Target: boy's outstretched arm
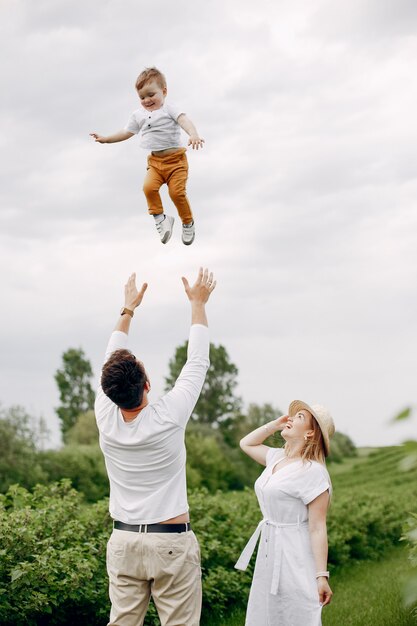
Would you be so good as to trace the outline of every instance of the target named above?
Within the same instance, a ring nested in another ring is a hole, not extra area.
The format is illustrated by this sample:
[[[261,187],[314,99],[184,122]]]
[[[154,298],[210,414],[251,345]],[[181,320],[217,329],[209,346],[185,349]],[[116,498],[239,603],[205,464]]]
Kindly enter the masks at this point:
[[[90,133],[90,136],[92,136],[96,142],[103,143],[114,143],[123,141],[129,139],[135,134],[125,130],[122,130],[117,132],[112,135],[106,136],[102,136],[96,133]]]
[[[198,132],[196,128],[192,122],[185,114],[181,114],[178,118],[178,123],[183,130],[190,136],[189,140],[188,145],[191,145],[193,149],[198,149],[199,147],[203,147],[204,139],[200,138]]]

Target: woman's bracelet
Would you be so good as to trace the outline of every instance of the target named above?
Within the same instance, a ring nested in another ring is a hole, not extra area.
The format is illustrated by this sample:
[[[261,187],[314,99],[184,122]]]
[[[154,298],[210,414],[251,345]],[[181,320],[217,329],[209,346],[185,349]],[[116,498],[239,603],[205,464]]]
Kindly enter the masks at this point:
[[[323,577],[329,578],[330,574],[329,575],[329,571],[321,571],[316,573],[316,578]]]

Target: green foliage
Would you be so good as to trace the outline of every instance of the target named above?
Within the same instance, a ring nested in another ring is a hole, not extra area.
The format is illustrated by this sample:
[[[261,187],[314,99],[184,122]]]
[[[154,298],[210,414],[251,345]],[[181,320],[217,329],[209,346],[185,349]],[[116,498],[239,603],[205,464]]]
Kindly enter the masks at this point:
[[[407,441],[403,444],[406,454],[400,463],[399,467],[401,471],[408,471],[413,469],[417,467],[417,441]]]
[[[105,564],[106,543],[111,531],[107,510],[108,502],[104,500],[96,505],[84,507],[79,494],[71,489],[68,481],[62,481],[60,485],[37,486],[32,494],[17,486],[11,488],[8,493],[0,498],[0,623],[6,626],[76,624],[93,626],[106,623],[105,619],[109,610]],[[250,583],[250,573],[240,575],[233,569],[233,565],[248,536],[248,531],[259,515],[257,504],[251,492],[209,495],[206,490],[200,490],[190,495],[194,528],[201,544],[204,593],[204,611],[210,605],[218,614],[232,602],[241,600],[242,589],[247,589]],[[152,608],[147,619],[147,624],[155,624],[155,612]]]
[[[93,409],[78,416],[74,425],[67,431],[66,440],[68,444],[79,445],[88,445],[97,444],[99,436],[99,434]]]
[[[414,505],[414,510],[406,522],[405,526],[403,539],[408,540],[410,547],[410,551],[409,558],[414,568],[417,568],[417,518]],[[404,442],[405,456],[399,461],[399,469],[403,472],[414,473],[417,468],[417,441],[413,440]],[[413,573],[404,585],[403,598],[405,606],[412,607],[412,612],[417,623],[417,573]],[[413,407],[407,407],[394,417],[392,422],[402,421],[410,418],[413,413]]]
[[[412,407],[406,407],[395,416],[392,420],[392,422],[396,422],[405,420],[409,418],[411,416],[412,412]]]
[[[61,421],[61,429],[65,440],[68,431],[75,423],[79,415],[93,408],[94,404],[95,395],[90,382],[93,374],[91,364],[85,357],[83,350],[70,348],[62,356],[63,366],[55,374],[55,378],[59,391],[61,405],[56,410],[58,416]]]
[[[403,597],[405,606],[410,607],[414,607],[413,613],[417,620],[417,512],[409,516],[405,525],[403,539],[407,541],[410,547],[409,552],[409,560],[413,568],[413,572],[407,581],[404,588]]]
[[[6,626],[16,625],[55,624],[89,626],[105,624],[109,608],[105,567],[105,547],[110,531],[106,499],[94,505],[83,505],[81,497],[64,482],[61,486],[37,487],[32,495],[16,486],[0,499],[0,622]],[[402,532],[402,520],[414,506],[414,516],[409,516],[415,524],[415,503],[417,499],[417,468],[401,473],[397,466],[406,453],[402,446],[378,450],[365,457],[329,466],[335,491],[328,517],[329,541],[329,561],[332,569],[364,559],[376,559],[398,542]],[[193,527],[201,545],[203,578],[203,612],[205,623],[210,623],[210,615],[225,615],[233,608],[245,605],[253,571],[254,557],[246,573],[240,572],[233,567],[240,553],[260,519],[261,515],[253,490],[210,493],[205,489],[197,489],[189,497]],[[150,626],[158,623],[152,608],[146,621]]]
[[[242,412],[236,413],[230,416],[220,424],[221,431],[226,442],[233,447],[238,447],[240,439],[250,432],[270,421],[274,420],[281,416],[283,412],[269,404],[259,405],[251,403],[246,412]],[[273,445],[281,447],[286,443],[278,432],[272,437],[265,440],[265,445]]]
[[[237,384],[238,369],[230,360],[226,350],[222,345],[216,346],[210,343],[210,364],[200,396],[192,415],[193,419],[201,423],[216,425],[240,409],[241,400],[233,394]],[[186,342],[177,348],[173,358],[169,362],[169,373],[165,380],[166,390],[172,389],[186,361],[188,342]]]
[[[203,615],[212,612],[218,616],[224,614],[234,605],[242,604],[250,587],[252,572],[252,565],[245,573],[234,570],[234,565],[241,551],[260,518],[260,514],[257,502],[252,490],[246,490],[242,492],[236,492],[209,494],[204,490],[193,492],[190,497],[190,507],[192,512],[193,526],[201,547],[203,579]]]
[[[30,490],[37,484],[42,484],[68,478],[76,489],[83,493],[87,502],[95,502],[108,495],[109,487],[103,456],[98,445],[98,434],[93,411],[81,415],[74,426],[68,432],[68,439],[72,443],[58,450],[39,451],[37,448],[45,430],[42,423],[36,424],[33,418],[27,414],[22,407],[16,406],[6,409],[0,409],[0,493],[6,491],[12,484],[18,484]],[[95,441],[90,445],[80,445],[84,442]]]
[[[220,489],[224,491],[233,490],[240,490],[254,482],[259,474],[259,468],[252,461],[250,465],[251,473],[247,471],[247,459],[240,449],[232,448],[225,443],[219,430],[214,429],[207,425],[195,423],[191,423],[187,429],[186,436],[187,458],[187,480],[188,488],[204,487],[213,493]]]
[[[94,502],[108,495],[108,484],[103,457],[98,445],[98,433],[93,410],[81,414],[66,434],[67,445],[58,450],[36,451],[35,442],[38,436],[31,428],[30,418],[20,409],[15,408],[8,422],[0,420],[0,433],[4,433],[0,441],[0,449],[5,448],[0,459],[0,484],[4,492],[14,482],[31,489],[37,483],[46,483],[68,478],[76,489],[83,493],[87,502]],[[187,476],[189,489],[204,487],[213,493],[219,490],[240,490],[254,483],[262,468],[243,453],[238,446],[240,438],[260,425],[279,416],[280,412],[268,404],[261,406],[251,404],[246,413],[239,413],[221,423],[220,427],[214,428],[210,425],[191,421],[186,432],[187,456]],[[282,446],[284,442],[278,432],[266,440],[267,445]],[[10,431],[13,435],[11,442]]]
[[[75,423],[67,432],[68,445],[58,450],[50,450],[38,453],[38,461],[46,478],[43,482],[53,482],[66,478],[70,479],[72,486],[83,494],[87,502],[95,502],[107,496],[109,492],[109,485],[103,456],[98,444],[98,431],[93,410],[78,416]]]
[[[8,409],[0,408],[0,492],[5,492],[13,483],[19,483],[29,488],[33,487],[36,483],[44,481],[46,477],[39,463],[37,456],[37,446],[45,430],[42,424],[36,425],[32,417],[27,414],[23,407],[13,406]]]
[[[358,459],[348,471],[340,472],[337,466],[329,468],[332,478],[335,495],[329,513],[328,523],[329,535],[329,561],[335,565],[340,565],[352,559],[374,558],[381,554],[387,547],[396,543],[400,538],[403,518],[417,502],[417,468],[405,474],[401,473],[398,468],[400,462],[405,456],[406,452],[403,446],[396,446],[378,449],[366,458]]]
[[[329,462],[335,462],[340,463],[344,459],[350,457],[355,457],[357,454],[356,448],[354,444],[350,438],[346,435],[340,432],[336,432],[333,437],[331,441],[330,452],[328,459]]]
[[[82,506],[81,496],[71,489],[68,482],[63,481],[60,485],[37,486],[32,494],[17,486],[12,487],[7,494],[0,497],[0,623],[5,626],[18,626],[88,624],[92,626],[104,624],[107,613],[107,583],[104,563],[107,538],[110,532],[110,523],[107,515],[105,502],[86,508]]]
[[[73,487],[84,495],[87,502],[95,502],[107,496],[109,492],[109,485],[102,452],[97,444],[93,445],[68,445],[59,450],[50,450],[39,453],[38,459],[44,473],[47,477],[47,482],[57,481],[66,478],[70,480]]]

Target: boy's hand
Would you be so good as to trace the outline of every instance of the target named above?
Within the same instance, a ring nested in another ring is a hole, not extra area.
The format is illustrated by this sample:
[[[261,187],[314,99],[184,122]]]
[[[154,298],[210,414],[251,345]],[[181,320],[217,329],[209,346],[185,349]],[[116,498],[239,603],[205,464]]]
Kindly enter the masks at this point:
[[[136,286],[136,275],[134,272],[129,278],[125,286],[125,307],[128,309],[133,311],[141,302],[143,298],[145,292],[148,286],[147,283],[143,283],[141,290],[139,292]]]
[[[205,141],[197,135],[190,135],[189,141],[188,142],[188,146],[190,146],[191,145],[193,149],[197,149],[198,150],[200,146],[202,148]]]
[[[90,136],[92,136],[96,142],[103,143],[107,143],[107,138],[99,135],[96,133],[90,133]]]
[[[113,143],[124,141],[134,136],[134,133],[132,133],[123,129],[111,135],[105,137],[97,134],[98,133],[89,133],[94,138],[96,142],[112,144]]]

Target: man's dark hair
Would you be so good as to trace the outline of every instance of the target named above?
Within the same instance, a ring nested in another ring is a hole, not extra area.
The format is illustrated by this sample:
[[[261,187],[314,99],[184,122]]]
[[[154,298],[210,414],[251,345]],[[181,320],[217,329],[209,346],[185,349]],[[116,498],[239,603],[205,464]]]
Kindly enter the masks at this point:
[[[147,380],[146,373],[144,367],[129,350],[124,349],[120,349],[113,352],[103,367],[101,378],[101,385],[104,392],[118,407],[129,410],[137,407],[142,403],[144,387]]]

